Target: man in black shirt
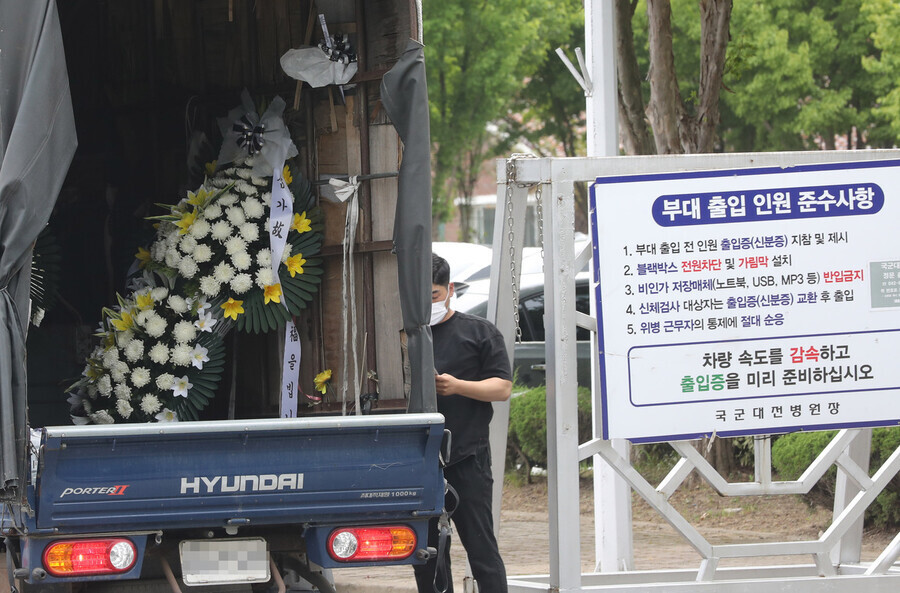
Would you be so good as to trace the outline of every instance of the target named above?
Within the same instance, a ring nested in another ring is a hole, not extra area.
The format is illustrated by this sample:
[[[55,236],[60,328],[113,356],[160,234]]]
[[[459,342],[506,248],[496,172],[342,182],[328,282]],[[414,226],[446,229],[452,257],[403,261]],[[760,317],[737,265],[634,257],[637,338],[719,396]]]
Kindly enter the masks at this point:
[[[453,511],[454,499],[447,502],[457,534],[465,550],[480,593],[503,593],[507,592],[506,573],[493,530],[491,457],[489,443],[489,424],[493,414],[492,401],[505,401],[510,397],[512,385],[510,363],[502,334],[487,320],[449,309],[449,302],[455,288],[449,281],[449,266],[443,258],[433,254],[432,317],[431,322],[434,348],[436,389],[438,397],[438,410],[445,416],[445,425],[452,433],[450,460],[443,474],[460,498]],[[437,559],[432,559],[425,565],[414,567],[419,593],[432,593]],[[437,547],[438,527],[435,519],[429,529],[429,546]],[[448,575],[449,592],[453,592],[448,544],[445,557]]]

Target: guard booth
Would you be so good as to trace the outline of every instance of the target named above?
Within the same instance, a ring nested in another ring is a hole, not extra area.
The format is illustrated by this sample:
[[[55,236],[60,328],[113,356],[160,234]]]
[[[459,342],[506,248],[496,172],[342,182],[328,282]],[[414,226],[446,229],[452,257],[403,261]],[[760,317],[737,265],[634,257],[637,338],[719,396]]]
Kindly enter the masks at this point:
[[[513,158],[497,163],[498,196],[494,240],[493,280],[488,310],[512,348],[515,338],[515,299],[526,197],[535,191],[543,211],[550,548],[549,575],[509,576],[510,591],[696,591],[735,592],[790,591],[896,591],[900,585],[900,534],[871,562],[860,561],[863,513],[900,469],[900,450],[894,451],[882,466],[868,471],[871,426],[896,426],[900,420],[899,379],[893,358],[900,303],[895,271],[900,264],[892,238],[900,207],[900,150],[578,158]],[[815,540],[720,545],[707,539],[667,501],[694,470],[722,496],[806,494],[833,464],[838,468],[833,524]],[[677,570],[632,570],[630,494],[632,488],[697,551],[697,564]],[[769,434],[838,428],[835,437],[797,481],[773,480]],[[754,435],[755,480],[735,484],[719,474],[692,445],[692,439]],[[575,326],[593,330],[593,440],[579,444],[577,435]],[[582,571],[579,526],[579,462],[594,458],[596,562],[592,571]],[[630,464],[628,443],[668,442],[681,458],[662,482],[653,486]],[[574,184],[590,184],[591,246],[574,253]],[[592,317],[576,312],[574,274],[590,260],[592,264]],[[602,476],[614,475],[625,495],[603,508],[597,488],[609,488]],[[752,559],[752,567],[719,567],[720,559]],[[796,555],[796,564],[769,566],[767,557]],[[505,434],[509,415],[497,414],[492,434]]]

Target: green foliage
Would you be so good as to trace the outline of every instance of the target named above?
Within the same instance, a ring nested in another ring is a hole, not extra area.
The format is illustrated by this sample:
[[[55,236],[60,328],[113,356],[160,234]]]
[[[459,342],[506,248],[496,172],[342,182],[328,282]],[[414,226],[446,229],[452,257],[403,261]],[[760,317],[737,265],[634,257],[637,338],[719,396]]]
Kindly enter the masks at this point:
[[[775,440],[772,447],[772,465],[783,480],[796,480],[828,444],[836,433],[835,431],[822,431],[818,432],[801,432],[784,435]],[[900,525],[900,479],[896,475],[866,511],[865,523],[878,527],[887,527]],[[900,427],[873,429],[870,462],[870,473],[876,471],[900,444]],[[836,470],[833,465],[818,483],[814,492],[811,492],[811,501],[816,504],[831,504],[834,496],[836,480]]]
[[[511,399],[508,439],[508,459],[512,461],[523,456],[524,465],[528,468],[533,465],[547,468],[546,386],[537,386]],[[591,438],[591,397],[590,390],[580,386],[577,391],[578,427],[579,442],[585,442]]]
[[[437,218],[447,218],[452,208],[452,198],[471,191],[480,168],[496,147],[497,138],[488,136],[487,125],[505,116],[511,100],[524,83],[551,54],[550,44],[555,41],[549,33],[557,29],[563,12],[557,3],[546,0],[496,0],[492,2],[469,0],[454,0],[445,2],[426,2],[423,6],[423,23],[430,110],[430,126],[433,149],[433,210]],[[507,152],[509,147],[501,147],[502,152]]]

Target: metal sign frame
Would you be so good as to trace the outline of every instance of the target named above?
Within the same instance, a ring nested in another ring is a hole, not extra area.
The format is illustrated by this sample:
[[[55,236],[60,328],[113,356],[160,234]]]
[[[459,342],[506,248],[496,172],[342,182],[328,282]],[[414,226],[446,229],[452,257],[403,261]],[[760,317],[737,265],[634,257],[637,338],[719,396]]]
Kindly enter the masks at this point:
[[[512,159],[515,173],[511,199],[507,199],[507,160],[497,161],[498,196],[488,316],[505,335],[508,351],[513,352],[515,333],[511,286],[518,277],[522,242],[511,227],[521,223],[529,189],[541,183],[544,189],[545,319],[547,366],[548,492],[550,549],[549,575],[509,577],[509,591],[704,591],[752,593],[775,590],[851,592],[862,588],[869,593],[895,591],[900,584],[900,533],[873,563],[860,563],[863,512],[900,469],[900,448],[870,477],[868,469],[870,429],[843,429],[797,481],[772,481],[770,439],[759,437],[755,449],[755,481],[729,484],[687,441],[670,443],[682,458],[658,486],[651,485],[629,464],[627,444],[597,438],[602,424],[598,364],[594,364],[593,410],[595,439],[579,444],[577,434],[575,326],[597,331],[596,319],[575,311],[575,271],[591,259],[591,247],[579,254],[574,253],[574,184],[606,176],[768,166],[782,167],[812,163],[879,160],[900,158],[899,150],[713,154],[663,156]],[[807,493],[832,464],[839,468],[834,523],[816,540],[712,545],[667,501],[694,469],[723,496]],[[630,508],[604,509],[597,500],[598,480],[595,484],[596,572],[581,573],[578,462],[594,457],[595,477],[604,463],[612,468],[626,487],[634,488],[699,553],[697,569],[632,571]],[[718,568],[719,559],[775,556],[792,555],[811,557],[812,564],[747,568]],[[503,459],[509,407],[499,406],[492,427],[494,459]],[[499,491],[503,469],[495,467],[495,517],[499,517]]]

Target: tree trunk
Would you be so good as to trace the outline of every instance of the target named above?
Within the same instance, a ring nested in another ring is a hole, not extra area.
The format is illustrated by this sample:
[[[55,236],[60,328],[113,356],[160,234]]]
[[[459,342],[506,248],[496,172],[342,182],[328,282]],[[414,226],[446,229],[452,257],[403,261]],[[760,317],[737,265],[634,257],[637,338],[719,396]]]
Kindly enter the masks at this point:
[[[615,7],[616,55],[618,82],[618,111],[620,135],[626,154],[631,155],[653,154],[654,148],[649,132],[641,88],[641,79],[634,47],[632,21],[637,1],[625,0],[616,0]]]
[[[669,0],[647,0],[648,25],[650,65],[649,75],[650,89],[650,101],[646,111],[654,134],[657,154],[678,154],[691,151],[683,145],[681,128],[686,119],[686,111],[682,100],[675,70],[671,28],[671,8]]]
[[[717,128],[720,121],[719,99],[722,86],[727,46],[730,39],[729,27],[732,10],[732,0],[700,0],[700,6],[702,39],[701,44],[701,64],[698,111],[695,119],[697,127],[696,152],[706,153],[712,151],[715,144]]]

